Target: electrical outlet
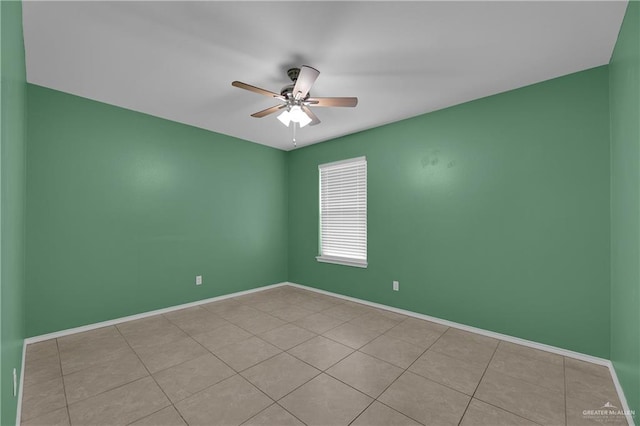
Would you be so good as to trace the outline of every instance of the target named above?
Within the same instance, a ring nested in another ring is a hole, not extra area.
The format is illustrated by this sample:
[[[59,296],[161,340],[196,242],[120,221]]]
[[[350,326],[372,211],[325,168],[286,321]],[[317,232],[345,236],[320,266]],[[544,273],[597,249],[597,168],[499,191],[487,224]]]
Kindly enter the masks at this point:
[[[393,281],[393,290],[395,291],[399,291],[399,281]]]
[[[18,382],[17,377],[17,372],[16,368],[13,368],[13,396],[16,397],[17,395]]]
[[[198,285],[202,285],[202,276],[198,275],[200,276],[196,276],[195,284]]]

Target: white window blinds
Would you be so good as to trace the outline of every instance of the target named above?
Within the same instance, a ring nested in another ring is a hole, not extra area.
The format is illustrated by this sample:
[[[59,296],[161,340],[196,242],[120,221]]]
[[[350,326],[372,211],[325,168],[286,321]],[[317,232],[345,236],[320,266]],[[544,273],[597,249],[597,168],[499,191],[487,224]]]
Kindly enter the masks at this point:
[[[367,267],[367,167],[366,156],[347,160],[325,164],[319,166],[320,181],[320,254],[317,258],[318,261],[363,267]]]

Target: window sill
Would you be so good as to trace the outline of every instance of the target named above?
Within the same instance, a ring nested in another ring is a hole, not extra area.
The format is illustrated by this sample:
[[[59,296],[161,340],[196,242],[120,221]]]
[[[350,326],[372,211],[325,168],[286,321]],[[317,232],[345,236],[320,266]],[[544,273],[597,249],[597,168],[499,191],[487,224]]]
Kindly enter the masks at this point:
[[[368,264],[366,260],[353,259],[349,258],[345,258],[329,256],[317,256],[316,258],[318,262],[337,264],[341,265],[348,266],[363,268],[367,268]]]

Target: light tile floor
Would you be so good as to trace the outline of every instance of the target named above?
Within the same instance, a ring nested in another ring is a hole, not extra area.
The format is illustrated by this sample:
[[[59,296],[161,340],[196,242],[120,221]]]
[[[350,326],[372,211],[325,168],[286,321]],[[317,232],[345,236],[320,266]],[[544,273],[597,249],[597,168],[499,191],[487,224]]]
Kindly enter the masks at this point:
[[[583,410],[596,410],[608,403],[621,407],[607,368],[374,308],[287,286],[35,344],[28,345],[22,417],[22,425],[303,425],[571,425],[612,423],[626,424],[624,418],[586,418]]]

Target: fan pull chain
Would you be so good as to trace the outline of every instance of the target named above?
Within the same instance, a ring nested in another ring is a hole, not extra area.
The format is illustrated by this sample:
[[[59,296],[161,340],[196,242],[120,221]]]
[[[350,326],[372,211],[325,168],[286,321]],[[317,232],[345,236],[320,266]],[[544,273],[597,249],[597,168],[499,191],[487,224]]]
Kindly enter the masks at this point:
[[[296,122],[293,122],[293,141],[294,147],[297,147],[296,138]]]

